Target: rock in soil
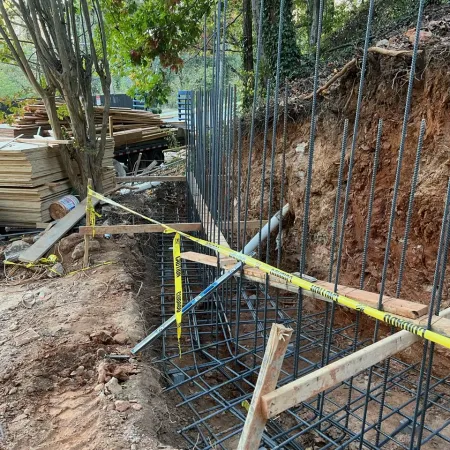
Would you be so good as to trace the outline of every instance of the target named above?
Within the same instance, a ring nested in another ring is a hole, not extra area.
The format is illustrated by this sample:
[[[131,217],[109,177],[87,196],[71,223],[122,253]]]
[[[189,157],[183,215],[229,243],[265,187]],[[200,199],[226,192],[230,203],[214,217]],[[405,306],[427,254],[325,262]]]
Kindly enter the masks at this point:
[[[117,333],[113,338],[114,342],[120,345],[123,345],[127,343],[128,341],[128,337],[123,333]]]
[[[84,256],[84,242],[79,242],[81,243],[77,244],[72,253],[72,259],[75,260],[79,259]],[[99,251],[100,249],[100,245],[99,241],[95,240],[91,240],[89,244],[89,251],[92,252]]]
[[[59,251],[64,254],[71,252],[77,244],[83,241],[84,241],[84,236],[77,233],[74,233],[64,238],[60,241],[59,247]]]
[[[4,259],[11,262],[17,262],[19,261],[19,257],[22,252],[30,247],[30,244],[27,243],[21,240],[13,241],[9,246],[8,245],[4,251]]]
[[[14,336],[14,339],[17,346],[22,346],[31,342],[37,339],[39,339],[39,335],[36,331],[31,328],[28,329]]]
[[[106,389],[112,394],[114,395],[118,395],[122,392],[122,388],[119,383],[117,379],[118,378],[112,377],[105,385]]]
[[[124,412],[128,410],[130,407],[131,406],[129,402],[127,401],[120,400],[116,400],[114,404],[115,405],[115,409],[120,412]]]

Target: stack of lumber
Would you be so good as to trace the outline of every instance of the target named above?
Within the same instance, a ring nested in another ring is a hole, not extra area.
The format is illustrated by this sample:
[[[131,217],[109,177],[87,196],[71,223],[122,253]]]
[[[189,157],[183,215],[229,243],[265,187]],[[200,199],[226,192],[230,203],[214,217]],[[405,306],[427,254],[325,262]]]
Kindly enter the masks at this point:
[[[14,121],[14,125],[20,127],[31,126],[40,127],[43,129],[50,129],[50,126],[47,113],[43,104],[35,104],[31,105],[24,106],[24,112],[21,116],[17,116]],[[64,119],[59,122],[66,127],[70,125],[69,119]],[[62,103],[57,105],[58,106],[62,106]]]
[[[26,138],[32,138],[36,133],[37,135],[38,127],[36,126],[12,126],[4,124],[0,124],[0,137],[16,138],[17,137],[22,136]]]
[[[102,181],[104,192],[108,192],[114,189],[116,185],[115,182],[115,171],[113,166],[114,148],[114,138],[106,138],[105,150],[102,162],[102,170],[103,176]]]
[[[115,170],[112,168],[103,168],[103,178],[102,176],[103,191],[107,193],[110,192],[115,189],[116,185],[115,179],[116,175]]]
[[[128,108],[111,108],[109,114],[109,131],[113,133],[116,143],[116,147],[160,139],[168,135],[170,130],[161,128],[164,123],[158,114],[154,114],[148,111],[136,110]],[[43,130],[49,130],[50,126],[45,108],[41,102],[35,104],[27,105],[23,114],[15,117],[12,126],[0,125],[0,136],[9,137],[14,138],[22,134],[27,138],[31,138],[37,134],[39,127]],[[102,128],[103,115],[104,107],[98,106],[94,108],[96,129],[99,133]],[[70,122],[68,118],[60,122],[67,128],[70,136]],[[56,106],[60,107],[64,104],[59,102]]]
[[[115,145],[115,141],[113,138],[107,137],[106,139],[104,156],[103,157],[102,166],[105,167],[113,167],[114,149]]]
[[[51,220],[49,209],[51,203],[58,200],[71,192],[71,187],[70,182],[66,179],[58,183],[50,183],[32,188],[8,188],[0,187],[0,223],[11,226],[33,226],[38,222],[47,222]]]
[[[128,145],[143,142],[148,142],[154,140],[163,138],[167,136],[171,133],[172,129],[164,129],[157,127],[150,127],[146,128],[141,128],[119,132],[115,132],[114,135],[115,146],[118,148],[124,145]]]
[[[0,150],[0,187],[35,187],[43,185],[46,183],[58,181],[67,177],[60,163],[58,150],[45,144],[26,143],[22,141],[12,143]],[[0,147],[7,141],[0,140]]]
[[[18,142],[10,143],[0,150],[0,224],[14,226],[29,226],[34,225],[38,222],[46,222],[50,220],[49,207],[51,203],[70,193],[72,188],[59,157],[59,141],[46,140],[40,140],[36,143],[32,140],[22,139]],[[103,187],[106,192],[113,190],[115,186],[115,172],[112,166],[114,143],[113,138],[107,138],[104,156],[102,163]],[[7,139],[0,139],[0,147],[9,141]]]
[[[150,111],[136,110],[128,108],[111,108],[109,114],[110,119],[113,123],[113,130],[121,131],[129,129],[144,128],[152,126],[160,126],[164,123],[158,114],[154,114]],[[95,120],[96,124],[101,125],[102,123],[104,108],[100,106],[94,108],[95,114]]]
[[[12,126],[3,125],[0,129],[0,136],[13,137],[23,134],[31,137],[36,134],[39,127],[43,130],[49,130],[50,126],[44,104],[40,103],[25,106],[23,114],[15,117]],[[113,125],[113,132],[120,131],[132,130],[140,128],[159,127],[164,123],[158,114],[154,114],[149,111],[143,111],[127,108],[111,108],[109,113],[110,121]],[[97,126],[99,132],[103,121],[103,106],[95,106],[94,111],[95,123]],[[70,131],[70,120],[67,118],[60,122]],[[58,107],[63,106],[63,103],[57,103]]]
[[[49,207],[52,202],[70,193],[71,187],[61,166],[58,156],[58,150],[45,144],[35,144],[31,143],[15,142],[10,144],[0,150],[0,223],[6,225],[32,225],[38,222],[45,222],[50,220]],[[0,140],[0,148],[5,141]]]

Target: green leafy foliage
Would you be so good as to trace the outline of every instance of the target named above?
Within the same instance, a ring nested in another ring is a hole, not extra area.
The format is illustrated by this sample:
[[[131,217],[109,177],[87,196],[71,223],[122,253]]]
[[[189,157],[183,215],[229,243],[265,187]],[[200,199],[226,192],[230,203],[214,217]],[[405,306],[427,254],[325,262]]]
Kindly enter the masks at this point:
[[[57,115],[59,120],[63,120],[69,117],[69,111],[66,104],[62,104],[57,107]]]
[[[205,63],[203,55],[196,54],[191,56],[188,54],[183,54],[184,64],[178,73],[170,73],[167,77],[167,81],[170,92],[166,103],[169,108],[177,108],[177,96],[178,90],[188,90],[197,91],[205,88]],[[239,53],[229,52],[225,58],[225,85],[237,85],[239,92],[242,92],[241,57]],[[213,88],[213,58],[209,54],[206,59],[206,89],[209,90]]]
[[[149,71],[147,68],[143,68],[136,76],[136,72],[131,73],[130,77],[133,82],[132,86],[128,90],[127,92],[130,96],[144,101],[147,107],[154,107],[166,102],[171,89],[168,83],[166,74],[162,71],[156,72]]]
[[[13,123],[14,118],[23,114],[26,109],[26,106],[32,101],[31,99],[25,100],[19,100],[15,97],[4,97],[0,99],[0,123],[6,123],[10,125]]]
[[[144,0],[139,2],[135,0],[103,0],[104,13],[109,32],[108,43],[110,58],[110,63],[114,73],[121,76],[128,76],[134,84],[128,93],[145,100],[148,105],[156,105],[164,103],[167,99],[170,89],[167,84],[167,74],[171,72],[178,72],[183,64],[181,54],[196,44],[202,34],[203,26],[202,17],[208,13],[212,4],[211,0],[189,0],[181,2],[180,0]]]
[[[8,97],[9,98],[18,98],[30,96],[32,89],[28,81],[19,68],[15,66],[8,64],[4,64],[0,63],[0,98]]]
[[[279,19],[281,13],[283,18],[282,39],[282,45],[280,59],[280,73],[281,79],[295,77],[300,67],[300,53],[297,45],[296,34],[292,17],[293,4],[292,0],[285,0],[284,11],[280,10],[280,0],[265,0],[263,14],[263,43],[268,73],[271,78],[275,76],[277,64]]]

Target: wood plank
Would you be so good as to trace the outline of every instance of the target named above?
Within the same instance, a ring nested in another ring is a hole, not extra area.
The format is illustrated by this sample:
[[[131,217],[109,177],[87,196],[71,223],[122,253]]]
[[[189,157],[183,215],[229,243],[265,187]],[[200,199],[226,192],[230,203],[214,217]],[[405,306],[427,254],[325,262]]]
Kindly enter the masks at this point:
[[[416,319],[428,313],[428,306],[423,304],[413,302],[401,299],[397,299],[388,296],[384,296],[383,301],[383,310],[392,314],[401,316],[402,318]],[[378,294],[340,285],[338,287],[338,293],[371,307],[377,308],[378,304]],[[251,268],[244,268],[244,276],[247,280],[265,283],[266,274],[259,269]],[[274,287],[289,291],[289,292],[298,293],[298,287],[288,283],[276,277],[269,276],[269,284]],[[332,301],[318,294],[309,291],[303,290],[304,295],[313,298],[330,302]],[[334,284],[318,280],[315,284],[330,290],[334,291]]]
[[[384,296],[383,301],[383,310],[392,314],[397,315],[403,318],[414,319],[410,321],[420,326],[421,322],[417,319],[419,311],[422,316],[428,312],[428,306],[402,299],[397,299],[392,297]],[[378,294],[373,293],[341,285],[338,285],[338,293],[339,293],[364,304],[373,307],[377,307],[378,299]],[[185,252],[180,255],[184,259],[215,267],[217,266],[217,261],[216,257],[193,252]],[[246,266],[243,271],[243,279],[260,283],[265,283],[266,278],[266,274],[258,269]],[[298,287],[273,276],[269,276],[269,285],[272,287],[285,290],[294,293],[298,293]],[[303,290],[305,296],[330,302],[331,300],[309,291]],[[315,284],[326,288],[330,290],[334,290],[333,284],[318,280]],[[232,264],[228,263],[222,264],[225,269],[229,269]],[[235,276],[240,276],[240,271],[235,274]]]
[[[240,450],[258,450],[267,420],[264,415],[261,406],[261,397],[273,391],[276,387],[284,358],[293,330],[285,327],[280,324],[272,324],[272,328],[270,334],[255,388],[250,406],[242,432],[237,449]]]
[[[265,419],[272,418],[284,411],[299,404],[316,395],[331,388],[395,354],[404,350],[422,339],[408,331],[402,330],[354,353],[300,378],[263,396],[261,400],[261,405]],[[450,315],[450,308],[442,311],[438,319],[450,321],[444,318]]]
[[[92,198],[90,194],[89,193],[89,189],[91,189],[93,182],[92,183],[92,178],[88,178],[87,189],[87,197],[86,197],[89,202],[86,207],[86,223],[89,224],[91,223],[91,217],[92,219],[90,205],[92,205]],[[83,268],[86,268],[85,269],[89,267],[89,258],[90,240],[90,236],[85,234],[84,239],[84,247],[83,264]]]
[[[19,258],[21,262],[35,262],[44,256],[46,252],[50,250],[53,245],[60,239],[80,220],[85,216],[86,200],[85,199],[81,202],[46,233],[42,236],[30,247],[22,253]],[[95,198],[91,200],[94,207],[99,201],[99,200]]]
[[[217,258],[214,256],[198,253],[193,251],[189,251],[187,252],[182,252],[180,256],[183,259],[195,262],[198,262],[209,266],[216,267],[217,265]]]
[[[116,177],[116,182],[177,182],[186,181],[186,176],[129,176],[127,177]]]
[[[383,307],[386,311],[415,319],[427,314],[429,309],[428,305],[410,302],[405,300],[400,300],[389,296],[383,295]],[[349,291],[343,292],[343,287],[338,287],[338,293],[345,295],[357,301],[359,301],[369,306],[377,308],[379,299],[379,294],[357,289],[352,289]],[[330,283],[323,281],[315,283],[329,290],[334,291],[334,283]]]
[[[160,225],[154,224],[141,224],[137,225],[122,225],[100,226],[95,226],[95,234],[126,234],[149,233],[163,232],[164,228]],[[166,225],[178,231],[188,232],[197,231],[201,231],[202,227],[201,223],[168,223]],[[79,233],[82,235],[87,235],[92,234],[93,228],[89,226],[83,226],[79,228]]]

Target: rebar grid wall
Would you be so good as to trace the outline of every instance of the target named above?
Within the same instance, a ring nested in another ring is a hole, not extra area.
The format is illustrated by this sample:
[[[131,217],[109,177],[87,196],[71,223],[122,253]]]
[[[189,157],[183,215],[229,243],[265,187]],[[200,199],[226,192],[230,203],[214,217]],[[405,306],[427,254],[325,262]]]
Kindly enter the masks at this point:
[[[179,405],[189,410],[190,423],[180,431],[192,449],[236,449],[256,381],[271,326],[276,321],[294,329],[278,385],[282,386],[380,340],[380,323],[373,321],[373,337],[363,339],[361,313],[336,320],[339,305],[317,301],[312,308],[300,289],[297,295],[274,290],[267,284],[251,284],[239,276],[230,279],[183,318],[182,359],[179,358],[175,325],[163,335],[163,354],[160,362],[172,383],[166,390],[174,390],[181,396]],[[347,380],[268,421],[260,447],[274,449],[413,449],[450,448],[450,405],[448,377],[438,378],[431,373],[436,352],[434,344],[423,341],[420,362],[409,364],[394,356],[373,365],[370,369]],[[274,86],[267,85],[262,173],[253,173],[251,164],[256,132],[255,128],[261,48],[261,29],[258,30],[257,57],[255,71],[255,91],[250,124],[244,131],[248,136],[248,166],[242,163],[243,126],[237,112],[238,94],[236,88],[225,86],[224,65],[226,34],[225,14],[228,2],[224,1],[215,16],[213,90],[195,92],[187,122],[188,138],[187,178],[190,191],[187,196],[189,221],[203,220],[205,238],[222,244],[219,229],[230,246],[240,250],[255,232],[247,230],[251,178],[260,180],[260,229],[263,224],[263,209],[271,216],[283,206],[287,116],[284,112],[280,200],[280,205],[274,202],[276,132],[269,144],[267,138],[270,127],[277,129],[279,103],[287,107],[288,89],[283,89],[284,102],[279,96],[281,82],[278,69]],[[357,145],[374,3],[370,0],[355,117],[347,118],[342,135],[340,164],[335,209],[330,221],[332,225],[331,253],[327,281],[335,283],[335,291],[339,282],[345,229],[349,207],[354,161],[358,156]],[[416,35],[411,64],[397,164],[383,265],[381,270],[378,306],[381,310],[385,289],[407,129],[409,123],[419,39],[424,4],[421,0],[418,5]],[[432,316],[440,312],[450,236],[449,218],[450,182],[446,197],[441,199],[443,207],[439,240],[427,327],[431,328]],[[299,272],[304,273],[307,263],[312,175],[315,144],[317,95],[313,94],[300,254]],[[161,307],[163,321],[172,316],[174,291],[171,237],[163,234],[159,251],[162,284]],[[219,262],[216,268],[184,260],[183,271],[185,303],[220,276]],[[410,198],[399,266],[396,297],[400,297],[426,122],[422,120],[417,142],[416,160],[411,175]],[[364,289],[376,178],[383,124],[380,118],[370,186],[359,288]],[[256,256],[277,267],[282,261],[283,223],[257,249]],[[313,93],[317,92],[323,5],[321,0]],[[204,248],[192,242],[183,241],[183,249],[206,253]],[[347,179],[343,177],[346,154],[349,160]],[[282,37],[283,17],[279,17],[279,37]],[[279,54],[283,44],[279,38]]]

